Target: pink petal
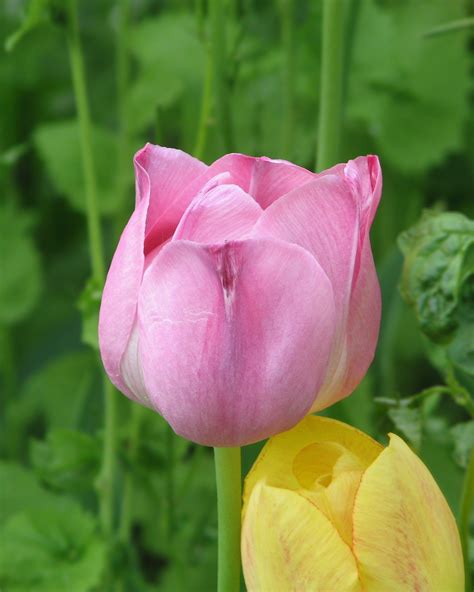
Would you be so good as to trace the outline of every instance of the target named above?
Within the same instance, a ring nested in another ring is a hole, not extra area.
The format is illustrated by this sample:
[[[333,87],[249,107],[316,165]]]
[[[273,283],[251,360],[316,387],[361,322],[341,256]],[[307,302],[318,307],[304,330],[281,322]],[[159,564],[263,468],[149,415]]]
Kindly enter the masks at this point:
[[[230,241],[222,245],[202,245],[186,241],[174,241],[165,246],[145,274],[139,301],[140,358],[145,382],[151,402],[163,415],[180,435],[205,445],[233,446],[246,444],[290,428],[305,415],[323,381],[334,332],[334,307],[331,286],[325,274],[311,255],[298,247],[277,240]]]
[[[301,246],[314,255],[325,271],[332,283],[333,287],[337,314],[342,317],[350,292],[350,283],[357,251],[359,232],[358,206],[353,197],[349,186],[333,174],[314,179],[309,183],[288,193],[264,211],[254,229],[254,236],[278,238]]]
[[[186,189],[189,184],[207,170],[207,165],[182,151],[149,144],[135,154],[135,164],[137,191],[137,205],[142,199],[149,200],[149,207],[146,225],[146,252],[151,250],[171,236],[186,208],[195,194],[189,195]]]
[[[252,229],[262,212],[260,206],[247,194],[237,186],[228,184],[216,185],[211,181],[212,185],[208,185],[191,203],[182,218],[172,240],[185,239],[203,243],[219,243],[228,240],[241,238]]]
[[[344,380],[339,388],[338,400],[353,392],[365,375],[374,357],[378,338],[381,316],[381,299],[380,288],[373,259],[369,239],[367,238],[363,247],[360,262],[359,272],[353,284],[346,329],[346,355]],[[315,403],[315,410],[321,409],[333,403],[329,390],[327,399],[322,391]]]
[[[133,398],[133,394],[122,378],[120,368],[121,360],[127,346],[135,320],[139,290],[142,278],[144,262],[143,245],[148,204],[148,199],[143,199],[137,206],[128,223],[121,237],[109,270],[102,297],[99,320],[99,338],[100,350],[105,370],[116,387],[128,396]]]
[[[228,154],[213,163],[209,168],[209,174],[215,175],[220,172],[229,171],[233,177],[234,183],[238,185],[247,193],[253,197],[262,208],[266,208],[283,195],[315,178],[315,174],[290,162],[283,160],[275,160],[265,157],[253,157],[240,154]]]
[[[108,273],[102,299],[99,322],[99,336],[100,348],[104,366],[113,383],[128,396],[134,398],[134,394],[121,376],[121,362],[129,341],[135,321],[139,289],[143,274],[145,257],[144,252],[145,234],[155,219],[155,234],[154,239],[161,243],[163,238],[172,233],[179,221],[178,213],[172,208],[172,203],[190,180],[207,168],[203,163],[178,150],[147,145],[135,155],[134,161],[136,176],[136,207],[121,237]]]
[[[254,228],[253,235],[278,238],[300,245],[313,254],[327,274],[333,286],[336,309],[337,335],[326,381],[311,410],[321,409],[350,394],[366,372],[374,356],[380,321],[380,293],[370,248],[368,233],[381,193],[381,172],[377,157],[364,157],[348,163],[343,169],[340,165],[331,169],[332,173],[324,172],[315,180],[285,195],[265,211]]]

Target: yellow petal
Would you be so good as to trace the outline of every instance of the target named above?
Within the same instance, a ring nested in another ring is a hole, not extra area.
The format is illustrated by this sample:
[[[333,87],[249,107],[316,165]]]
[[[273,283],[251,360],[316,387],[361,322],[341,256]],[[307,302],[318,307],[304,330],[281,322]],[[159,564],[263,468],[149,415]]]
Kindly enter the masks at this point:
[[[352,547],[353,528],[352,524],[353,506],[356,494],[358,490],[362,474],[360,471],[348,471],[337,476],[325,490],[326,495],[331,512],[331,520],[345,542]]]
[[[364,469],[371,464],[384,448],[367,435],[351,426],[329,418],[318,416],[308,416],[290,430],[273,437],[266,444],[246,479],[244,493],[244,514],[249,495],[256,483],[262,480],[269,485],[295,490],[305,487],[322,476],[330,469],[324,465],[326,460],[316,445],[325,442],[325,454],[332,454],[336,476],[339,471],[339,466],[343,466],[347,470]],[[298,461],[299,453],[305,454],[304,459],[300,456]],[[338,449],[344,459],[337,455]],[[350,452],[349,456],[345,456],[344,451]],[[350,455],[356,458],[357,462],[353,458],[349,459]],[[307,470],[303,467],[307,463]]]
[[[361,592],[356,563],[350,548],[342,539],[325,515],[306,499],[295,492],[268,486],[260,482],[253,489],[248,502],[242,530],[242,563],[248,592]]]
[[[464,588],[463,562],[459,537],[453,516],[440,490],[426,467],[402,440],[391,434],[390,444],[366,471],[362,479],[354,504],[353,549],[358,562],[361,581],[365,592],[462,592]]]

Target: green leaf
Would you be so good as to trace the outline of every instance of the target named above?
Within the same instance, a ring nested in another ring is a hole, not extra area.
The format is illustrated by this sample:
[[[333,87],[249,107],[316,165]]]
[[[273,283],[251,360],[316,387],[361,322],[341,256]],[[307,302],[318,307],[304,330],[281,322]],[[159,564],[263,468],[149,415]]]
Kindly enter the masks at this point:
[[[48,433],[46,441],[34,440],[31,446],[31,462],[41,481],[53,489],[60,491],[76,492],[91,489],[100,470],[101,446],[97,439],[85,433],[70,430],[56,429]]]
[[[70,592],[87,592],[99,584],[105,564],[105,547],[102,541],[98,538],[96,524],[92,516],[83,511],[78,505],[68,500],[63,500],[55,506],[43,511],[32,510],[13,516],[0,531],[1,544],[0,549],[0,586],[10,592],[25,592],[33,590],[37,592],[49,592],[63,590]]]
[[[18,512],[33,509],[40,511],[43,508],[49,508],[54,506],[57,502],[59,498],[55,495],[43,489],[39,484],[34,473],[18,464],[6,462],[0,462],[0,528],[6,520]]]
[[[157,413],[146,408],[141,409],[140,433],[139,446],[136,459],[129,459],[127,450],[124,461],[131,466],[132,470],[140,472],[145,476],[153,469],[164,470],[168,461],[167,456],[167,446],[168,432],[170,428],[166,421]],[[189,441],[177,435],[173,435],[173,453],[175,462],[179,463],[186,453],[190,445]],[[129,428],[127,424],[123,433],[123,437],[127,438],[129,434]]]
[[[471,421],[460,423],[452,427],[450,431],[454,441],[454,451],[453,456],[457,464],[463,468],[467,467],[469,458],[474,445],[474,420]]]
[[[3,203],[0,207],[0,266],[1,270],[0,293],[0,324],[10,325],[21,321],[31,313],[37,303],[42,287],[42,277],[39,256],[32,239],[30,228],[30,216],[8,203]]]
[[[130,120],[134,131],[141,131],[155,120],[157,107],[170,107],[186,92],[192,94],[194,101],[201,86],[204,75],[205,49],[199,37],[195,18],[190,14],[165,14],[156,18],[145,20],[135,28],[131,37],[130,48],[139,65],[137,80],[132,84],[127,101],[130,114]]]
[[[419,449],[421,444],[422,432],[422,413],[419,407],[412,408],[408,407],[398,407],[396,408],[389,408],[387,413],[397,429],[408,439],[415,449]]]
[[[350,94],[347,102],[349,118],[362,123],[369,131],[378,150],[387,161],[398,169],[408,173],[417,173],[441,161],[446,155],[462,146],[465,121],[469,114],[469,62],[466,47],[468,33],[466,29],[450,36],[425,37],[424,33],[437,26],[467,16],[462,2],[428,1],[377,2],[373,0],[360,1],[360,11],[352,54]]]
[[[160,590],[163,592],[175,592],[178,590],[186,590],[186,592],[199,592],[217,590],[217,584],[216,577],[217,571],[216,550],[215,545],[207,545],[201,549],[199,556],[199,560],[195,562],[187,561],[175,561],[165,572],[163,578],[160,582]]]
[[[29,0],[27,8],[22,22],[19,28],[6,39],[5,44],[5,50],[8,52],[12,51],[20,40],[28,33],[37,27],[42,25],[48,22],[50,15],[49,11],[50,5],[50,0]]]
[[[22,390],[21,395],[7,410],[7,440],[14,451],[24,440],[23,431],[35,420],[42,419],[49,428],[73,428],[77,426],[81,418],[86,400],[96,375],[96,361],[91,351],[68,354],[55,359],[46,365],[29,379]]]
[[[474,323],[466,323],[461,325],[460,325],[453,340],[448,349],[448,357],[455,368],[464,372],[474,378]]]
[[[33,136],[34,144],[57,191],[67,199],[72,207],[80,211],[85,211],[85,193],[80,144],[79,129],[75,119],[41,125],[36,129]],[[92,131],[92,141],[96,167],[98,208],[102,214],[109,214],[115,212],[122,205],[117,201],[116,182],[117,145],[115,136],[107,129],[95,126]]]
[[[20,158],[28,151],[29,147],[29,143],[20,143],[22,144],[17,144],[4,151],[0,155],[0,165],[4,166],[9,167],[17,163]]]
[[[465,316],[474,312],[474,298],[467,299],[465,283],[472,281],[473,276],[465,273],[465,261],[474,245],[474,222],[459,213],[448,212],[444,213],[426,212],[419,223],[401,235],[399,239],[399,245],[405,257],[401,288],[402,296],[414,309],[421,330],[431,339],[436,342],[446,342],[451,340],[460,324],[460,313]]]
[[[78,303],[78,307],[82,314],[82,341],[96,350],[99,350],[98,337],[98,326],[99,312],[102,293],[101,287],[95,278],[90,278],[80,296]]]
[[[172,73],[158,71],[154,68],[143,68],[140,73],[137,79],[131,87],[127,99],[127,107],[129,111],[132,129],[136,132],[140,132],[153,122],[157,115],[157,107],[165,108],[170,107],[173,103],[179,99],[183,92],[183,82]]]
[[[196,21],[193,14],[187,13],[175,14],[169,13],[153,19],[146,19],[134,29],[131,41],[131,50],[142,66],[153,68],[170,74],[174,72],[176,78],[180,79],[184,84],[192,82],[200,83],[204,69],[204,46],[199,38]]]

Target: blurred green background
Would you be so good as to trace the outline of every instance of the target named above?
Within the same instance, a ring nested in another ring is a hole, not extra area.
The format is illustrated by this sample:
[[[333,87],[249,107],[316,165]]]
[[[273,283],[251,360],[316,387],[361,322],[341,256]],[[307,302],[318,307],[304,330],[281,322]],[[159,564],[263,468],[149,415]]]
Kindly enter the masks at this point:
[[[0,328],[1,433],[0,438],[0,587],[7,592],[116,590],[206,591],[215,589],[216,517],[212,451],[194,446],[171,434],[160,417],[146,411],[131,413],[132,403],[117,394],[118,416],[117,475],[114,484],[116,524],[121,525],[123,491],[128,488],[131,500],[127,532],[106,541],[99,532],[95,491],[102,456],[103,410],[101,371],[94,346],[100,286],[91,283],[80,141],[67,41],[67,17],[63,2],[0,0],[0,243],[1,247]],[[340,161],[371,152],[380,155],[384,177],[383,199],[372,230],[372,243],[383,294],[383,321],[376,360],[356,394],[326,412],[363,429],[385,443],[387,431],[396,431],[409,440],[432,471],[456,516],[459,512],[463,478],[474,439],[474,424],[465,406],[474,383],[473,289],[463,288],[464,331],[460,348],[472,357],[462,363],[445,348],[453,341],[454,329],[441,341],[423,330],[423,311],[404,302],[398,290],[404,261],[396,237],[418,222],[424,209],[454,210],[473,218],[473,28],[436,29],[474,14],[473,3],[461,0],[353,0],[347,2],[344,113]],[[314,170],[320,80],[321,2],[314,0],[226,0],[225,5],[225,85],[230,98],[232,125],[230,143],[217,124],[208,6],[204,1],[80,0],[78,8],[93,129],[93,143],[107,264],[134,203],[132,154],[147,141],[190,151],[209,163],[229,150],[286,159]],[[473,272],[474,229],[466,220],[466,237]],[[260,445],[244,448],[244,471],[251,466]],[[458,285],[445,298],[457,305]],[[453,395],[431,389],[441,384]],[[109,559],[113,574],[104,576]],[[417,247],[408,239],[408,254]],[[431,387],[417,399],[408,398]]]

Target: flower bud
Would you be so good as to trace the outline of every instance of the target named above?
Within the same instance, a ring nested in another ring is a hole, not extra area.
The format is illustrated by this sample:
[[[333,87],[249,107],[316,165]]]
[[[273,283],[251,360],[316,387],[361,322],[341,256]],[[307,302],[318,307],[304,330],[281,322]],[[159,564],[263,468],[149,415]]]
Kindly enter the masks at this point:
[[[365,434],[346,424],[323,417],[308,416],[293,429],[271,438],[262,451],[246,479],[244,498],[242,542],[242,561],[248,592],[286,591],[389,592],[415,591],[422,592],[462,592],[464,584],[462,551],[454,518],[444,497],[425,465],[398,436],[391,434],[389,446],[384,448]]]

